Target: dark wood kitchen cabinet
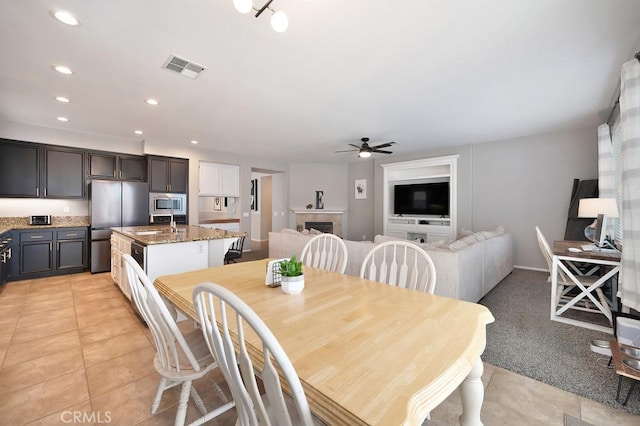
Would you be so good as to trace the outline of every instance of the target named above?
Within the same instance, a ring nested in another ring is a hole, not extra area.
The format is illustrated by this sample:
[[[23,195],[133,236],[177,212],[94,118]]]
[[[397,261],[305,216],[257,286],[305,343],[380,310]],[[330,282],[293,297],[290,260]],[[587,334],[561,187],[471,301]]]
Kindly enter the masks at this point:
[[[85,150],[0,139],[0,197],[58,198],[62,199],[85,198],[85,187],[84,162]]]
[[[20,232],[20,236],[19,271],[20,275],[26,275],[38,273],[49,273],[53,271],[54,267],[53,258],[54,260],[53,245],[53,231],[31,231],[29,232]]]
[[[27,197],[38,198],[40,195],[40,145],[4,139],[0,139],[0,197]]]
[[[62,199],[85,198],[85,151],[76,149],[57,147],[44,147],[44,163],[43,196],[46,198]]]
[[[44,230],[24,231],[19,231],[19,257],[18,261],[19,267],[17,279],[35,278],[79,272],[88,269],[88,253],[87,228],[81,227],[79,228],[56,228]]]
[[[148,164],[150,188],[150,192],[188,193],[188,159],[183,159],[166,157],[148,156]]]
[[[56,238],[56,268],[59,270],[74,268],[86,268],[87,264],[88,254],[87,231],[81,228],[68,229],[58,230]]]
[[[133,181],[146,181],[146,159],[144,156],[126,155],[121,155],[115,153],[88,151],[88,172],[87,177],[90,179],[107,179]]]
[[[4,285],[8,279],[12,262],[13,255],[12,238],[11,233],[7,232],[0,235],[0,290]]]

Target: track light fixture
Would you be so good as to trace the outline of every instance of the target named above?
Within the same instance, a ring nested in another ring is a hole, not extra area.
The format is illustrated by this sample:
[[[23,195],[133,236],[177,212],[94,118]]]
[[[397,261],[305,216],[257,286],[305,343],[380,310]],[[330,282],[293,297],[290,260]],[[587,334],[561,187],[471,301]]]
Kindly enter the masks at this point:
[[[277,32],[283,32],[287,30],[288,26],[288,18],[284,12],[273,10],[270,6],[273,0],[269,0],[259,9],[253,7],[253,0],[233,0],[234,6],[238,12],[245,14],[251,12],[252,10],[257,12],[255,15],[256,19],[267,9],[272,12],[271,21],[270,19],[272,29]]]

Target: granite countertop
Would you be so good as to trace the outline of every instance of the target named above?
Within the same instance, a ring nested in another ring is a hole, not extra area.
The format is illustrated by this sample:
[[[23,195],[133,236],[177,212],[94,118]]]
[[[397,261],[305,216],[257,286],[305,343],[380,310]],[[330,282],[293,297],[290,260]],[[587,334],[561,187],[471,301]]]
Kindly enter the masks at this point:
[[[225,223],[239,223],[241,219],[237,218],[228,218],[226,219],[203,219],[198,221],[199,224],[206,224]]]
[[[114,231],[145,245],[164,244],[180,242],[186,242],[230,238],[237,238],[246,235],[246,233],[229,231],[218,229],[209,229],[196,226],[184,225],[178,225],[177,232],[170,232],[169,225],[158,226],[119,227],[110,228]]]
[[[13,230],[21,230],[42,229],[57,228],[80,227],[90,227],[89,221],[87,216],[51,216],[51,225],[29,225],[29,217],[0,217],[0,234]]]

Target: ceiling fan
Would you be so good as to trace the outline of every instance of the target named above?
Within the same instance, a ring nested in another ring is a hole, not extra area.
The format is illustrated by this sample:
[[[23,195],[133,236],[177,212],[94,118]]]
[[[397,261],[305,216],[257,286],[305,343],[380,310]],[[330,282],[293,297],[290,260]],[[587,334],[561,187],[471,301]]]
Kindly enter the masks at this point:
[[[397,142],[389,142],[373,146],[368,145],[369,139],[370,138],[366,137],[361,138],[362,143],[360,146],[353,144],[348,144],[356,149],[343,150],[335,151],[336,153],[347,152],[351,152],[358,151],[358,156],[361,158],[366,158],[370,157],[372,153],[392,154],[392,151],[383,150],[380,148],[386,148],[396,143]]]

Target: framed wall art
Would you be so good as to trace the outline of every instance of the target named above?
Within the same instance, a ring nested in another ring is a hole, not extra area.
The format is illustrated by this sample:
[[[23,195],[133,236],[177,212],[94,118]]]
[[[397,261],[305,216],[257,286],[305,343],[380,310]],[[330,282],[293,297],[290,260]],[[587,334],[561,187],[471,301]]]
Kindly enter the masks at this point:
[[[253,211],[258,211],[258,179],[252,179],[251,182],[251,188],[250,192],[251,198],[251,205],[250,210]]]
[[[366,186],[367,184],[367,180],[365,179],[356,179],[355,182],[355,199],[366,199],[367,197],[367,190]]]

